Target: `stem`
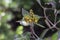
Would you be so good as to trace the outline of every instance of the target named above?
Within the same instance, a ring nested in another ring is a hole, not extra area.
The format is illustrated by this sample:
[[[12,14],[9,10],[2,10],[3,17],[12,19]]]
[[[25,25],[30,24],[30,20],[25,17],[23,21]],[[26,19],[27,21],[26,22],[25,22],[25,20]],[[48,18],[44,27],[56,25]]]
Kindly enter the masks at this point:
[[[48,17],[46,16],[45,10],[46,10],[46,8],[44,9],[44,15],[47,21],[45,21],[46,23],[49,26],[49,28],[56,28],[58,30],[59,28],[56,27],[56,25],[53,24],[52,22],[49,20]],[[55,17],[55,21],[56,21],[56,17]],[[49,23],[51,23],[49,24]],[[52,24],[50,25],[50,24]],[[52,25],[52,27],[51,26]]]
[[[37,23],[33,23],[43,28],[44,28],[46,27],[42,25]]]
[[[45,12],[45,10],[48,8],[44,8],[44,15],[47,21],[52,25],[54,24],[48,19],[48,18]]]
[[[60,24],[60,20],[56,22],[55,24],[56,26],[59,22]]]
[[[55,8],[54,13],[55,17],[54,24],[56,23],[57,19],[57,10]]]
[[[46,7],[42,6],[41,1],[42,0],[37,0],[37,1],[42,8],[44,9]],[[53,11],[53,8],[49,8],[47,9],[52,9]]]
[[[37,0],[37,1],[42,8],[44,9],[44,8],[41,4],[41,0]]]
[[[34,29],[33,23],[31,23],[30,27],[32,34],[33,35],[35,35],[38,39],[39,37],[35,34]]]
[[[50,9],[54,10],[53,8],[46,8],[41,5],[41,0],[40,1],[38,0],[37,1],[44,10],[44,15],[47,21],[52,25],[54,25],[48,18],[46,15],[45,11],[46,9]],[[58,15],[55,15],[55,23],[56,21],[56,16]],[[57,10],[55,10],[55,11],[56,11]],[[56,28],[56,27],[55,26],[55,28]]]
[[[48,21],[46,19],[45,21],[46,23],[50,29],[52,28]]]

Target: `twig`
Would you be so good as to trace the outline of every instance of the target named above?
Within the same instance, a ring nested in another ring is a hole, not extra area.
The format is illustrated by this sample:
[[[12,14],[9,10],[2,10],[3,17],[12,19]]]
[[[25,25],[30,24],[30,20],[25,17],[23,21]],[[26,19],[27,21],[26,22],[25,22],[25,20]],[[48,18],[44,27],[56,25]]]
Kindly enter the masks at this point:
[[[43,28],[44,28],[46,27],[42,25],[37,23],[33,23]]]
[[[46,7],[42,6],[41,1],[42,0],[37,0],[37,1],[42,8],[44,9]],[[53,8],[48,8],[46,9],[50,9],[55,10]]]
[[[44,9],[44,15],[47,21],[46,23],[49,24],[50,27],[51,27],[50,24],[52,25],[52,28],[56,28],[58,30],[58,28],[56,27],[56,25],[54,26],[54,24],[47,17],[45,12],[46,8]],[[56,19],[55,19],[56,22]],[[49,24],[49,23],[51,23]],[[47,23],[48,22],[48,23]]]
[[[50,29],[55,28],[58,30],[60,29],[56,27],[56,25],[51,26],[47,20],[45,20],[46,23]]]
[[[50,29],[52,28],[48,21],[46,19],[45,21],[46,23]]]
[[[55,9],[54,12],[55,17],[54,24],[56,23],[57,19],[57,9]]]
[[[45,12],[46,10],[46,8],[44,8],[44,15],[47,21],[49,21],[49,22],[52,26],[53,24],[48,18]]]
[[[33,35],[35,35],[38,39],[39,37],[35,34],[34,29],[33,23],[31,23],[30,27],[32,34]]]
[[[41,0],[37,0],[37,1],[42,8],[44,9],[44,8],[41,4]]]
[[[41,5],[41,0],[37,0],[37,1],[44,10],[44,15],[47,20],[51,23],[51,26],[53,24],[46,16],[45,10],[48,9],[50,9],[55,10],[52,8],[46,8]]]
[[[60,24],[60,20],[56,22],[55,24],[56,26],[59,22]]]

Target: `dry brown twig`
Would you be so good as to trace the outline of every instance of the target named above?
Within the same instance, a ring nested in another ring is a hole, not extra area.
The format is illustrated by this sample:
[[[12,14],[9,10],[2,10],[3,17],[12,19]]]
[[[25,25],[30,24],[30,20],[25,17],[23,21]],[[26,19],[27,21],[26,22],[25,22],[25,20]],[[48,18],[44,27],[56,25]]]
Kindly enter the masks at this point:
[[[55,8],[52,7],[52,8],[46,8],[42,6],[41,1],[39,2],[40,6],[43,8],[44,11],[44,15],[46,19],[45,21],[48,26],[51,29],[51,28],[56,28],[58,30],[59,28],[58,29],[56,25],[57,22],[56,21],[57,20],[57,10]],[[54,10],[54,15],[55,15],[54,25],[48,18],[45,12],[48,9]],[[50,25],[50,24],[52,24]],[[51,26],[51,25],[53,25]]]

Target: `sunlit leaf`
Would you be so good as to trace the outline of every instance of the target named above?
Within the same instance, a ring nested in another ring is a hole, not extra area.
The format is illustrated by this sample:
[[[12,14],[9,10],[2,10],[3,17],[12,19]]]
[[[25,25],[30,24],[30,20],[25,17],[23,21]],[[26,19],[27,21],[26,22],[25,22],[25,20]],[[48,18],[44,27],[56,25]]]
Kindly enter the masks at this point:
[[[52,35],[52,40],[57,40],[58,34],[59,33],[56,33]]]
[[[16,29],[16,34],[20,34],[20,36],[23,32],[23,26],[18,26],[17,31]]]

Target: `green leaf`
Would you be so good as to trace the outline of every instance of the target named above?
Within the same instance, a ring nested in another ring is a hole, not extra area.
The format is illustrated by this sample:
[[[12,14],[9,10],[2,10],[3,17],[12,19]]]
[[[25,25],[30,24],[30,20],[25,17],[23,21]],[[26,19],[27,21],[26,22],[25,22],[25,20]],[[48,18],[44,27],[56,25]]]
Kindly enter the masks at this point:
[[[16,34],[20,34],[20,36],[23,32],[23,26],[18,26],[17,31],[16,29]]]
[[[52,35],[52,40],[57,40],[58,34],[59,33],[56,33]]]

